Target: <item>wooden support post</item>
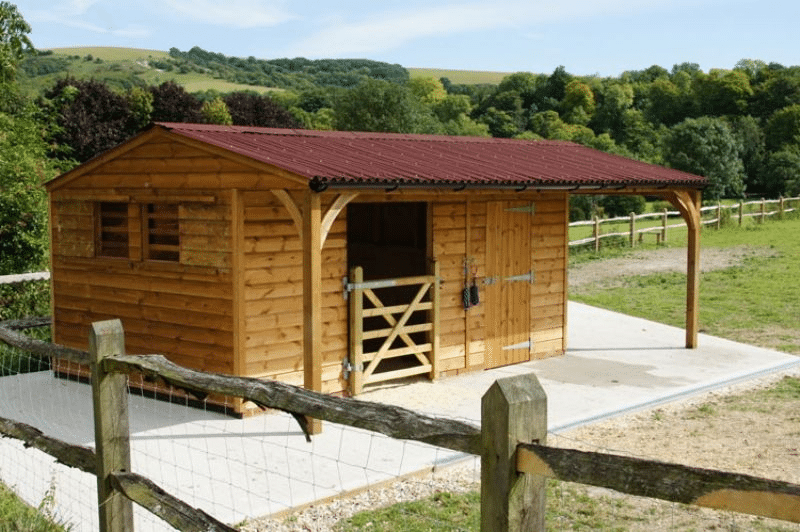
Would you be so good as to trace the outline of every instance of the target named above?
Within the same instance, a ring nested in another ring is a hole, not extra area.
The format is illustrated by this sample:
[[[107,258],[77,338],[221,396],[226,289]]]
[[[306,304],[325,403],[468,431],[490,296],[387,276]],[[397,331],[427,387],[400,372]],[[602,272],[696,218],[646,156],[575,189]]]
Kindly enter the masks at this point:
[[[760,206],[760,223],[762,223],[763,224],[765,220],[765,216],[766,202],[765,198],[762,198]]]
[[[738,208],[738,223],[740,227],[741,227],[743,220],[743,214],[744,200],[740,200],[740,202]]]
[[[720,201],[718,201],[717,210],[716,224],[716,228],[718,231],[721,227],[722,213],[722,206]]]
[[[630,246],[632,249],[635,245],[636,225],[636,213],[631,211],[630,216]]]
[[[685,191],[675,191],[664,195],[679,211],[686,222],[688,232],[686,310],[686,348],[697,348],[699,324],[699,291],[700,269],[700,232],[702,223],[700,210],[701,206],[701,193],[697,190],[689,190]]]
[[[92,382],[95,433],[96,467],[99,509],[99,531],[104,532],[129,532],[133,530],[133,513],[131,501],[112,487],[111,473],[131,471],[130,453],[128,408],[127,391],[127,375],[119,373],[107,373],[104,368],[103,359],[110,355],[125,355],[125,343],[123,329],[120,320],[93,322],[89,339],[89,350],[91,358]]]
[[[779,219],[783,220],[785,208],[783,196],[779,196]]]
[[[687,261],[686,328],[686,348],[696,348],[698,343],[699,317],[699,295],[700,273],[700,230],[701,226],[700,213],[700,191],[693,191],[690,195],[689,221],[687,219],[688,239]]]
[[[531,442],[545,443],[547,431],[547,397],[534,373],[497,380],[482,398],[481,515],[481,532],[536,532],[545,530],[545,480],[542,476],[517,473],[517,444]]]
[[[665,207],[663,210],[662,223],[661,240],[662,244],[667,242],[667,236],[668,214],[668,209]]]
[[[595,252],[599,252],[600,246],[600,234],[601,230],[600,225],[600,219],[598,215],[595,215],[594,218],[593,234],[594,240],[594,244]]]
[[[363,294],[361,289],[355,289],[349,294],[350,318],[350,344],[349,355],[350,371],[349,378],[350,392],[352,396],[360,394],[363,388],[363,315]],[[358,284],[363,283],[363,267],[357,266],[351,270],[349,279],[351,283]]]
[[[305,196],[302,215],[303,221],[302,235],[303,255],[303,314],[304,318],[303,329],[304,334],[303,339],[304,385],[306,389],[322,392],[322,307],[321,286],[322,282],[321,267],[321,205],[320,194],[308,190]],[[308,429],[310,434],[319,434],[322,430],[321,421],[314,419],[308,419]]]

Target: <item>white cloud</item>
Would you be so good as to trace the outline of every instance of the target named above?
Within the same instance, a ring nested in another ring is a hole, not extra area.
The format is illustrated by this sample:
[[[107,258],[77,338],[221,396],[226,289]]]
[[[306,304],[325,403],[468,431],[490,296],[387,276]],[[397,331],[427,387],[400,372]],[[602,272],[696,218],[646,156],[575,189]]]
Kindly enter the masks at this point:
[[[223,2],[216,0],[167,0],[160,5],[171,9],[179,15],[200,22],[230,27],[245,28],[270,27],[298,18],[285,8],[282,1],[258,0],[231,0]]]
[[[328,20],[327,26],[316,33],[290,46],[287,54],[314,57],[324,56],[328,57],[369,54],[398,48],[406,43],[424,38],[502,29],[524,29],[530,32],[531,27],[550,22],[593,16],[619,14],[671,5],[702,2],[707,0],[497,0],[491,4],[485,1],[453,3],[443,6],[424,7],[413,5],[404,10],[380,11],[380,3],[376,2],[363,9],[370,13],[359,18],[357,13]]]

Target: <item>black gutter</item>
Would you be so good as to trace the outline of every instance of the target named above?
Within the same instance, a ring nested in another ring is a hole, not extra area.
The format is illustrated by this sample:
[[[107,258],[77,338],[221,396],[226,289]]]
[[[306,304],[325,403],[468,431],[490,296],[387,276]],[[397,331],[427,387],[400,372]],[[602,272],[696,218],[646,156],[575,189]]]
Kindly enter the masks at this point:
[[[446,183],[389,181],[383,182],[329,181],[314,176],[309,182],[310,189],[315,192],[322,192],[328,189],[382,190],[386,192],[390,192],[400,189],[410,189],[447,190],[458,192],[468,190],[513,190],[519,192],[527,190],[564,190],[568,191],[587,190],[623,190],[627,188],[640,188],[644,187],[661,188],[669,188],[670,186],[702,189],[706,188],[707,184],[700,184],[672,183],[668,184],[660,183],[656,184],[640,183],[617,184],[605,183],[599,184],[593,183],[536,184],[529,182],[501,183],[481,183],[459,182]]]

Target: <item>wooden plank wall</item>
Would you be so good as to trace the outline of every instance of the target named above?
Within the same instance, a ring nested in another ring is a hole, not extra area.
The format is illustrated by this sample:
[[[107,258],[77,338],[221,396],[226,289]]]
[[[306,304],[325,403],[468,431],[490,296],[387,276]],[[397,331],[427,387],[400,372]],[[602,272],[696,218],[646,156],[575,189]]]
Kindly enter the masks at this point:
[[[213,205],[183,205],[179,211],[182,249],[180,263],[94,257],[93,219],[95,202],[140,191],[98,189],[81,193],[85,199],[79,200],[75,191],[53,192],[51,204],[53,255],[52,259],[53,305],[55,322],[54,337],[56,342],[82,349],[86,349],[90,323],[120,317],[125,328],[128,351],[132,354],[162,353],[177,363],[205,371],[232,372],[232,314],[230,216],[229,193],[221,193]],[[191,191],[204,196],[214,195],[214,191]],[[70,229],[75,226],[88,227],[89,231]]]
[[[272,378],[298,385],[303,385],[302,250],[297,228],[283,204],[268,191],[243,193],[245,213],[244,220],[244,275],[245,355],[244,374],[253,377]],[[346,389],[346,382],[341,379],[342,361],[347,355],[348,338],[347,303],[343,296],[342,278],[346,275],[346,214],[344,210],[332,226],[322,251],[323,359],[323,391],[336,392]],[[323,212],[329,207],[332,197],[325,197],[323,201]],[[292,197],[296,204],[302,204],[302,197],[294,193]]]
[[[532,309],[531,307],[533,349],[532,358],[536,359],[545,358],[562,354],[566,348],[566,337],[568,241],[567,235],[568,223],[568,194],[561,192],[541,194],[535,201],[532,242],[533,264],[536,280],[531,286]]]

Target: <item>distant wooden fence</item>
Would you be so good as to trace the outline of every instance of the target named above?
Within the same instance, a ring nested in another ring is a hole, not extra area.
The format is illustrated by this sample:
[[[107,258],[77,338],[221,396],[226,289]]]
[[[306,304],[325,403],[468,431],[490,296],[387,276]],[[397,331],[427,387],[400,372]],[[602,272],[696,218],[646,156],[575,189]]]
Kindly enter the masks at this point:
[[[580,246],[590,244],[598,251],[602,240],[615,237],[627,239],[631,247],[642,241],[647,234],[655,234],[655,242],[659,244],[667,241],[668,230],[685,227],[685,222],[671,223],[682,216],[679,211],[669,211],[666,207],[663,211],[638,215],[632,213],[628,216],[609,218],[605,219],[597,217],[591,220],[571,222],[568,227],[592,226],[592,236],[570,241],[569,246]],[[744,218],[753,218],[762,223],[769,217],[781,217],[785,214],[798,210],[799,197],[770,200],[764,199],[728,205],[719,204],[701,208],[701,224],[720,228],[727,214],[731,220],[736,219],[741,227]],[[603,225],[613,225],[626,224],[626,231],[603,232]],[[650,224],[646,227],[642,227],[640,221],[655,220],[660,223]]]
[[[524,532],[544,530],[544,477],[607,487],[625,493],[786,520],[800,523],[800,485],[754,477],[601,453],[590,453],[545,446],[547,398],[535,375],[530,374],[497,380],[482,398],[482,426],[428,416],[398,407],[322,394],[275,381],[209,374],[179,367],[159,355],[123,356],[124,339],[120,320],[94,323],[90,337],[90,353],[46,343],[20,334],[19,330],[48,324],[49,318],[0,323],[0,341],[40,356],[52,356],[91,366],[95,416],[96,450],[60,442],[23,423],[0,418],[0,435],[17,439],[56,458],[60,463],[97,475],[101,532],[132,531],[132,500],[181,531],[233,532],[233,528],[173,497],[146,478],[131,472],[127,412],[127,390],[123,374],[136,373],[159,379],[176,388],[203,395],[211,393],[240,397],[264,407],[292,413],[308,436],[307,417],[379,432],[395,439],[419,441],[481,457],[481,530],[485,532]]]

